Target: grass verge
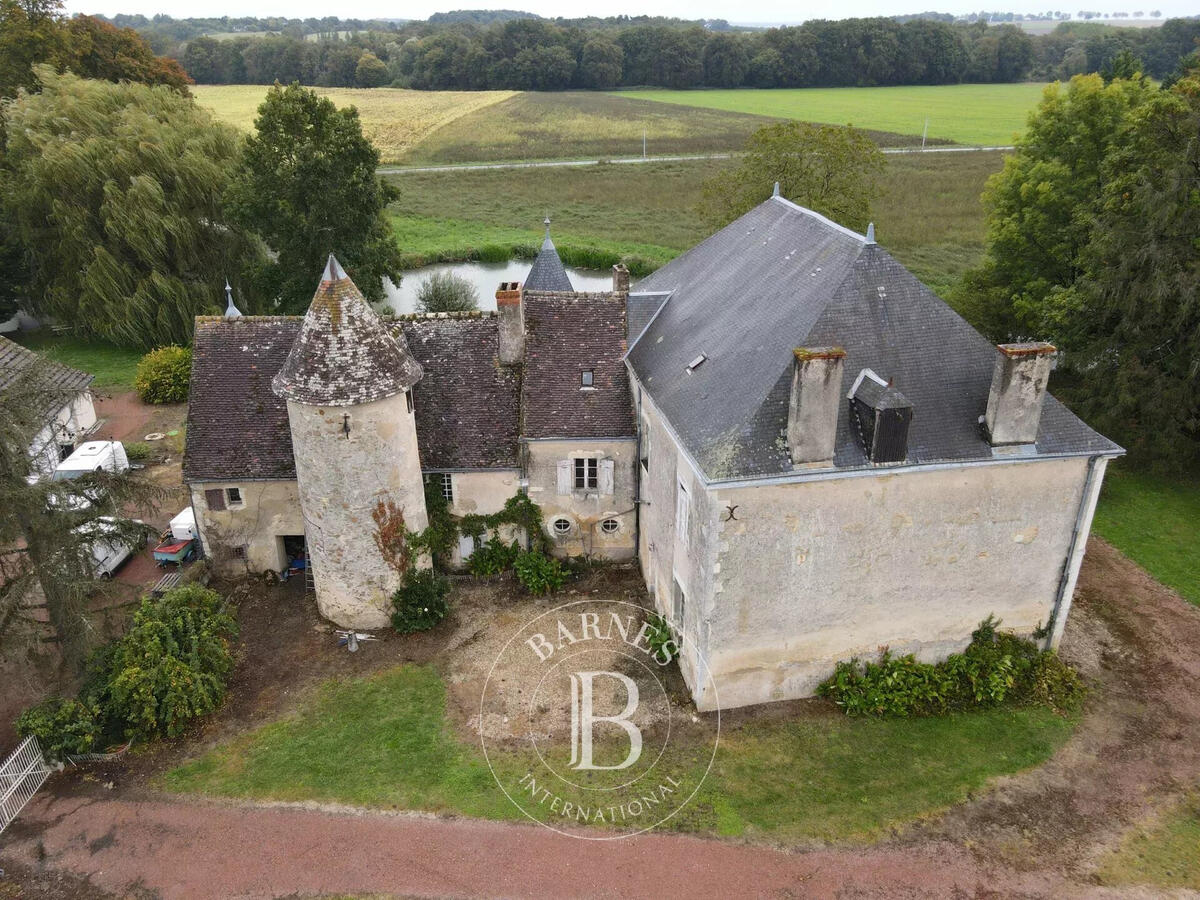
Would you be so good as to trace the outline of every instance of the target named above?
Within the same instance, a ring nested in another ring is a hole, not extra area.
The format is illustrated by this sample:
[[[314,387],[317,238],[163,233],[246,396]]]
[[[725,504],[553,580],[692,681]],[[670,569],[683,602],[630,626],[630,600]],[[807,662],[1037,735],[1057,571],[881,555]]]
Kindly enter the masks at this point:
[[[1007,145],[1025,129],[1027,116],[1038,103],[1045,85],[1037,83],[848,88],[692,90],[641,90],[619,94],[643,100],[771,117],[840,124],[851,124],[859,128],[909,135],[921,135],[927,121],[929,137],[975,145]]]
[[[1162,583],[1177,591],[1192,604],[1200,605],[1200,560],[1196,553],[1196,535],[1200,528],[1200,480],[1158,476],[1129,469],[1118,463],[1109,469],[1094,519],[1093,529]]]
[[[142,355],[141,351],[119,347],[99,341],[81,339],[77,337],[53,335],[47,328],[38,331],[21,333],[14,336],[15,340],[24,346],[56,361],[94,375],[93,387],[114,390],[132,390],[137,365]]]
[[[1115,886],[1148,885],[1164,889],[1177,888],[1200,890],[1200,791],[1195,791],[1176,804],[1155,822],[1131,833],[1114,852],[1103,861],[1097,873],[1102,884]]]
[[[790,840],[865,838],[959,802],[995,777],[1035,766],[1053,754],[1069,737],[1074,722],[1043,709],[989,711],[931,719],[860,721],[833,713],[795,720],[762,722],[725,731],[715,764],[698,796],[669,826],[681,831]],[[165,774],[164,786],[171,790],[260,799],[329,801],[382,808],[405,808],[497,819],[523,818],[498,788],[478,746],[458,741],[446,720],[444,683],[431,667],[401,666],[370,678],[328,682],[292,717],[264,726]],[[698,734],[673,746],[674,762],[699,776],[709,759],[708,734]],[[500,777],[514,780],[534,765],[532,754],[513,751],[492,755]]]

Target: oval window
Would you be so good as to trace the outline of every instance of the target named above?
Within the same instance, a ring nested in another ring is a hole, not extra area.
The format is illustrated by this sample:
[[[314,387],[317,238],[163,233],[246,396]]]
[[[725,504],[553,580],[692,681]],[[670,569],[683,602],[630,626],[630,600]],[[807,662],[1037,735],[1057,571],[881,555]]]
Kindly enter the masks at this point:
[[[559,536],[564,536],[570,533],[572,529],[572,524],[570,520],[564,517],[558,517],[552,521],[552,528],[555,534]]]
[[[612,535],[618,532],[620,527],[619,519],[614,518],[609,518],[601,521],[601,530],[606,534]]]

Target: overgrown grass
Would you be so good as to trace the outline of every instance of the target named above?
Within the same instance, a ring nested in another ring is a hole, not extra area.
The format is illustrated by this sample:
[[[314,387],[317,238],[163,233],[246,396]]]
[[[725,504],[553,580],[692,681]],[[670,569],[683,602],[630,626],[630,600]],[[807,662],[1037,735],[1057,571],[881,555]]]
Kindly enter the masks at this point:
[[[1146,885],[1161,888],[1177,888],[1200,890],[1200,791],[1194,791],[1172,807],[1158,820],[1134,831],[1124,840],[1119,848],[1102,861],[1098,874],[1102,884],[1117,886]]]
[[[1073,722],[1038,708],[908,720],[857,721],[837,713],[725,729],[715,764],[698,796],[669,826],[687,831],[793,840],[867,837],[960,801],[994,777],[1040,764],[1061,746],[1073,729]],[[367,679],[330,682],[308,701],[297,715],[255,730],[168,773],[163,780],[168,789],[236,797],[331,801],[385,808],[407,808],[499,819],[523,817],[498,788],[478,746],[459,742],[446,722],[444,683],[430,667],[403,666]],[[711,735],[700,730],[674,742],[668,762],[699,778],[709,761]],[[532,754],[513,751],[491,755],[502,778],[514,780],[534,766]]]
[[[137,364],[142,355],[142,351],[117,347],[107,343],[70,336],[58,336],[44,329],[36,332],[26,332],[13,335],[14,339],[23,345],[52,359],[95,376],[93,387],[115,390],[132,390]]]
[[[753,89],[713,90],[641,90],[619,94],[651,101],[764,116],[853,125],[860,128],[920,136],[928,119],[929,136],[972,145],[1007,145],[1026,128],[1026,118],[1040,100],[1043,83],[1006,84],[757,90]]]
[[[1171,478],[1130,470],[1119,460],[1109,469],[1094,519],[1094,530],[1149,572],[1154,578],[1177,591],[1191,603],[1200,605],[1200,556],[1196,553],[1197,535],[1200,531],[1200,479]]]
[[[553,232],[558,246],[589,246],[637,256],[659,265],[707,237],[712,230],[695,214],[701,183],[727,163],[716,162],[681,162],[552,169],[523,169],[414,173],[390,177],[401,193],[394,221],[398,238],[412,265],[466,258],[490,244],[537,244],[541,221],[548,213],[554,221]],[[1001,168],[1000,153],[965,153],[949,155],[909,155],[889,157],[881,196],[873,210],[879,240],[920,278],[942,294],[983,252],[984,224],[979,198],[986,177]]]
[[[432,92],[391,89],[314,88],[319,94],[329,97],[340,107],[353,105],[358,109],[365,134],[379,149],[383,162],[396,162],[434,131],[457,119],[512,97],[512,91],[456,92]],[[199,85],[192,88],[198,103],[211,109],[218,117],[244,131],[252,130],[257,111],[269,88],[264,85]]]

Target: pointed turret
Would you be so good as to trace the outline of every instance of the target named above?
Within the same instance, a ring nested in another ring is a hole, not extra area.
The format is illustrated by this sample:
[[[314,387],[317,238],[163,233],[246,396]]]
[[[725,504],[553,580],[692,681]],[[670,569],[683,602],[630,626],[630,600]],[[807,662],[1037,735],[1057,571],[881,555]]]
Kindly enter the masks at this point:
[[[360,291],[331,254],[296,341],[283,367],[273,380],[273,389],[277,395],[299,403],[315,406],[347,406],[375,401],[405,392],[421,379],[422,367],[411,354],[402,335],[391,333],[363,297]]]
[[[548,216],[544,221],[546,232],[541,248],[524,283],[525,291],[559,291],[572,292],[574,288],[567,274],[550,236],[550,220]]]

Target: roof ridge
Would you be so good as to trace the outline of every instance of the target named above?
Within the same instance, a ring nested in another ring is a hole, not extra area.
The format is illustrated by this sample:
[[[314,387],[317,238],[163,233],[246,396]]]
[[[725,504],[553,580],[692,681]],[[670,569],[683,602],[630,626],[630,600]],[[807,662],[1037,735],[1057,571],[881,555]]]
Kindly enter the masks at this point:
[[[234,319],[228,319],[222,315],[198,315],[194,317],[195,323],[212,323],[239,324],[259,322],[286,321],[302,321],[304,317],[299,315],[242,315]]]
[[[440,320],[472,320],[494,318],[499,314],[494,310],[465,310],[463,311],[421,312],[399,314],[383,319],[385,324],[393,322]]]
[[[767,202],[779,202],[793,210],[814,218],[837,231],[855,239],[866,246],[870,244],[866,236],[846,227],[811,209],[802,206],[780,195],[773,195]]]

